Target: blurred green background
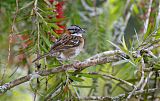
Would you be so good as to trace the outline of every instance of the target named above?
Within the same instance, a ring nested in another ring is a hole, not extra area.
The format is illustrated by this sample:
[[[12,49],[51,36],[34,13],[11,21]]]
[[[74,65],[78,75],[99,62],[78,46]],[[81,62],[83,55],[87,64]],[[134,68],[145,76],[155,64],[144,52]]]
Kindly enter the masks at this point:
[[[150,0],[63,0],[37,0],[37,15],[33,10],[36,0],[17,0],[18,7],[16,4],[16,0],[1,0],[0,3],[0,71],[0,83],[1,85],[5,83],[28,74],[28,73],[32,73],[36,70],[35,65],[30,62],[36,57],[38,46],[37,44],[38,30],[37,26],[39,25],[40,39],[40,55],[49,51],[50,47],[54,42],[54,38],[58,38],[61,34],[57,34],[52,30],[58,29],[57,22],[61,21],[61,24],[65,26],[74,25],[79,25],[86,30],[85,40],[85,44],[84,51],[75,59],[83,61],[91,56],[104,51],[117,49],[111,42],[117,45],[122,47],[123,37],[129,51],[134,51],[144,40],[143,35],[146,33],[151,33],[159,27],[158,13],[159,11],[158,7],[160,3],[160,0],[154,0],[152,3],[152,7],[147,32],[144,31],[144,23],[147,18],[147,14]],[[68,84],[68,89],[64,86],[69,77],[73,75],[72,70],[71,72],[54,74],[47,77],[40,77],[40,87],[37,87],[36,80],[32,80],[28,82],[18,86],[8,91],[4,95],[0,95],[0,101],[29,101],[34,100],[36,94],[36,100],[44,100],[47,95],[53,93],[58,89],[60,89],[59,93],[53,97],[52,96],[53,101],[59,99],[65,99],[73,97],[98,96],[116,96],[123,93],[128,92],[132,90],[132,88],[120,83],[121,82],[110,79],[100,78],[97,76],[88,76],[87,73],[90,72],[95,72],[107,74],[110,74],[118,78],[120,78],[134,84],[140,78],[136,74],[138,62],[133,62],[136,64],[134,65],[128,62],[120,61],[116,63],[106,64],[90,67],[82,71],[82,74],[75,78],[72,78],[73,82],[70,84]],[[57,60],[53,58],[47,58],[47,63],[46,63],[44,59],[40,60],[41,61],[42,69],[46,69],[45,66],[47,64],[47,68],[53,68],[59,65]],[[59,2],[63,2],[62,10],[64,18],[56,19],[56,7],[55,5]],[[136,33],[139,38],[137,41]],[[155,52],[159,53],[158,48]],[[65,93],[64,87],[67,91]],[[47,17],[51,15],[51,18]],[[17,6],[18,9],[16,13]]]

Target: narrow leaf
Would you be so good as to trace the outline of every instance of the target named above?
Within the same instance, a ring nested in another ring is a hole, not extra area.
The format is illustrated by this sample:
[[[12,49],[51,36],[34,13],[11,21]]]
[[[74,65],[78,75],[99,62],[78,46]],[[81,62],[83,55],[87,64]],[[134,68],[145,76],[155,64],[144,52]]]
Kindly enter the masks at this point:
[[[80,82],[84,81],[84,80],[78,77],[72,76],[70,76],[68,77],[74,81],[76,81]]]

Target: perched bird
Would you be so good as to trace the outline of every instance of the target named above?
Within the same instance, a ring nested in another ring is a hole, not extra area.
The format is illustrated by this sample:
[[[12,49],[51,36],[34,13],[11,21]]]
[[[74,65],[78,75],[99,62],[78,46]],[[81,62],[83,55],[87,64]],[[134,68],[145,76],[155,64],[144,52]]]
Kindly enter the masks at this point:
[[[59,39],[54,43],[49,52],[50,53],[47,53],[43,55],[38,57],[34,60],[33,59],[32,63],[47,56],[55,56],[59,61],[63,61],[68,60],[75,57],[76,56],[83,50],[84,42],[84,37],[81,35],[86,32],[85,31],[85,30],[76,25],[71,25],[67,30],[67,32]]]

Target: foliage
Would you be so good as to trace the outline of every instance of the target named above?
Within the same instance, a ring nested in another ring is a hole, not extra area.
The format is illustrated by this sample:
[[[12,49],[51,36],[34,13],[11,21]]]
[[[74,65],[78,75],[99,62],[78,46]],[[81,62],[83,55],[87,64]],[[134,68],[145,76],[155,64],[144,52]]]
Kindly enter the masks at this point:
[[[10,101],[18,100],[22,101],[23,96],[24,101],[37,100],[43,101],[47,99],[50,100],[76,100],[92,96],[108,96],[113,97],[118,96],[121,94],[132,92],[135,88],[128,85],[132,84],[137,87],[136,92],[140,89],[143,90],[154,88],[158,88],[159,82],[158,76],[160,67],[160,50],[159,46],[160,40],[160,31],[159,27],[160,21],[160,0],[151,1],[153,0],[26,0],[4,0],[0,5],[1,9],[0,10],[0,38],[1,42],[0,49],[0,79],[0,84],[2,85],[7,82],[11,81],[22,76],[38,71],[38,69],[43,70],[54,68],[62,64],[53,57],[49,57],[39,60],[41,69],[36,65],[32,63],[32,60],[40,54],[43,54],[49,52],[51,45],[64,33],[67,26],[76,24],[86,29],[87,33],[85,36],[85,43],[84,51],[75,59],[78,60],[83,61],[91,56],[105,51],[118,49],[122,51],[125,55],[113,54],[118,56],[122,59],[116,62],[98,65],[87,68],[81,71],[75,71],[71,70],[38,78],[41,83],[37,83],[37,79],[30,80],[30,81],[14,88],[1,95],[0,100]],[[158,98],[159,91],[151,94],[147,93],[143,94],[138,98],[146,101]],[[141,80],[144,75],[144,82],[138,82]],[[71,63],[74,61],[68,61],[63,64]],[[136,97],[131,98],[135,101]],[[157,47],[149,50],[147,50],[153,47]],[[151,98],[146,98],[151,95]],[[136,84],[141,83],[140,86]]]

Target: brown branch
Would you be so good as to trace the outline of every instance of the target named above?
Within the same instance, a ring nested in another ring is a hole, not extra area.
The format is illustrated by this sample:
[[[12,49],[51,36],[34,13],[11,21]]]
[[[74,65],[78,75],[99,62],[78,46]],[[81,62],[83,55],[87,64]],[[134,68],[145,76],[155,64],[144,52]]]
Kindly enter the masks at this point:
[[[125,84],[134,88],[136,88],[136,86],[131,83],[126,81],[119,78],[117,78],[111,75],[103,74],[101,75],[106,78],[110,78],[116,80]]]
[[[0,86],[0,94],[2,94],[8,90],[25,82],[27,82],[35,78],[39,78],[41,76],[48,76],[48,75],[57,73],[66,71],[71,70],[82,70],[88,67],[97,65],[102,64],[108,63],[112,62],[117,61],[121,58],[118,57],[112,56],[110,57],[100,58],[92,60],[88,60],[81,62],[70,64],[57,67],[52,69],[44,70],[39,71],[33,74],[30,74],[28,75],[15,80],[8,83],[3,84],[5,85]]]

